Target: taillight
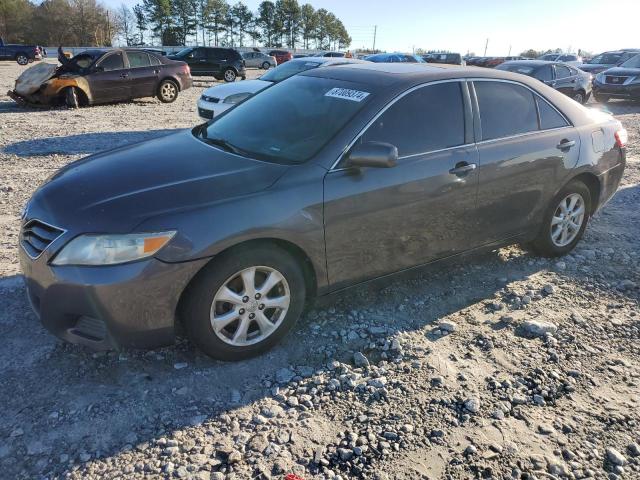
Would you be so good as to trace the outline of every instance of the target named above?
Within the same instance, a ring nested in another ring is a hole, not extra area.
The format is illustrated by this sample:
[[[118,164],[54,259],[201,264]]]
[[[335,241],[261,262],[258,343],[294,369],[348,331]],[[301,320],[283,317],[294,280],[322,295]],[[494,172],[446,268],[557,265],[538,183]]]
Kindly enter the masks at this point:
[[[615,132],[614,136],[615,136],[616,143],[620,148],[624,148],[628,140],[628,134],[626,130],[626,129],[623,128]]]

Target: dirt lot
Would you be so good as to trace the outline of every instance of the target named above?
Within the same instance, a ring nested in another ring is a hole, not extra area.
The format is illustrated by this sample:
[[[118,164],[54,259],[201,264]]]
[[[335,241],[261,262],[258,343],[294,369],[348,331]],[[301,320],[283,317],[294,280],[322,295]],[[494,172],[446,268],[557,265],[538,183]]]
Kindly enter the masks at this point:
[[[24,110],[3,95],[22,68],[8,61],[0,64],[0,400],[0,478],[282,478],[289,472],[305,478],[640,478],[640,105],[613,102],[607,107],[624,123],[630,134],[629,163],[620,193],[591,222],[584,240],[573,254],[558,260],[539,259],[515,246],[429,271],[415,279],[397,281],[382,289],[355,289],[328,306],[310,310],[283,344],[260,358],[233,364],[211,361],[185,341],[171,348],[148,352],[129,351],[97,354],[60,342],[45,331],[28,308],[16,254],[20,209],[36,187],[56,169],[85,155],[196,124],[195,101],[208,81],[200,81],[170,106],[153,99],[77,110]]]

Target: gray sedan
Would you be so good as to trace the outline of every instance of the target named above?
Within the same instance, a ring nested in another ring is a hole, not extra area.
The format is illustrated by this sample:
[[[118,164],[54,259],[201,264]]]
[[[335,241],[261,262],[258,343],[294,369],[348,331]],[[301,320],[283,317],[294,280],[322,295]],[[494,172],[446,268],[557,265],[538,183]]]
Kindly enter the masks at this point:
[[[378,278],[501,245],[524,242],[541,255],[558,256],[570,252],[582,237],[590,217],[614,195],[625,168],[626,130],[610,115],[590,111],[535,79],[503,71],[411,64],[362,64],[311,69],[272,86],[212,121],[190,130],[81,159],[60,170],[36,191],[26,207],[19,236],[21,263],[31,304],[48,330],[69,341],[103,349],[115,346],[154,347],[173,342],[179,319],[192,341],[210,356],[233,361],[258,354],[275,345],[293,326],[310,300]]]
[[[273,67],[277,66],[277,62],[275,57],[259,52],[251,51],[253,52],[244,52],[241,54],[245,62],[245,66],[248,68],[260,68],[266,70]]]

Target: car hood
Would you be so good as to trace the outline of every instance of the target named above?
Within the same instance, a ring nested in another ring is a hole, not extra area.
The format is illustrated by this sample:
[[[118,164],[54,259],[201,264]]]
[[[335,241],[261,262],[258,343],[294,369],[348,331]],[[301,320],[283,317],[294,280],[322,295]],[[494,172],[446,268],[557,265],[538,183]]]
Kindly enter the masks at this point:
[[[596,72],[596,73],[607,69],[613,66],[610,64],[582,64],[577,67],[584,71],[589,73]]]
[[[610,76],[635,76],[640,75],[640,68],[613,67],[609,69],[604,72],[605,75]]]
[[[229,153],[206,144],[194,137],[191,131],[186,130],[160,138],[127,146],[81,159],[61,169],[46,181],[35,193],[28,205],[27,218],[36,218],[56,226],[79,233],[98,232],[125,233],[131,231],[143,221],[158,215],[187,210],[246,195],[268,188],[285,172],[286,166],[254,160]]]
[[[204,90],[203,95],[223,99],[235,94],[244,93],[255,93],[273,84],[271,82],[255,79],[257,80],[250,80],[228,83],[211,87]]]

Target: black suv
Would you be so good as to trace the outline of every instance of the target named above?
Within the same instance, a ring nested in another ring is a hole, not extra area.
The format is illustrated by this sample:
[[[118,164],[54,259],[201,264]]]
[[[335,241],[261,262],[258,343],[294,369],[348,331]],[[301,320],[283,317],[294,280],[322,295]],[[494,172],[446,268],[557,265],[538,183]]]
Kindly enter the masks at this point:
[[[239,75],[243,80],[246,78],[245,63],[241,55],[237,50],[229,48],[205,47],[188,47],[173,55],[169,55],[168,58],[185,62],[189,65],[192,76],[213,76],[218,80],[224,80],[227,82],[234,82]]]

